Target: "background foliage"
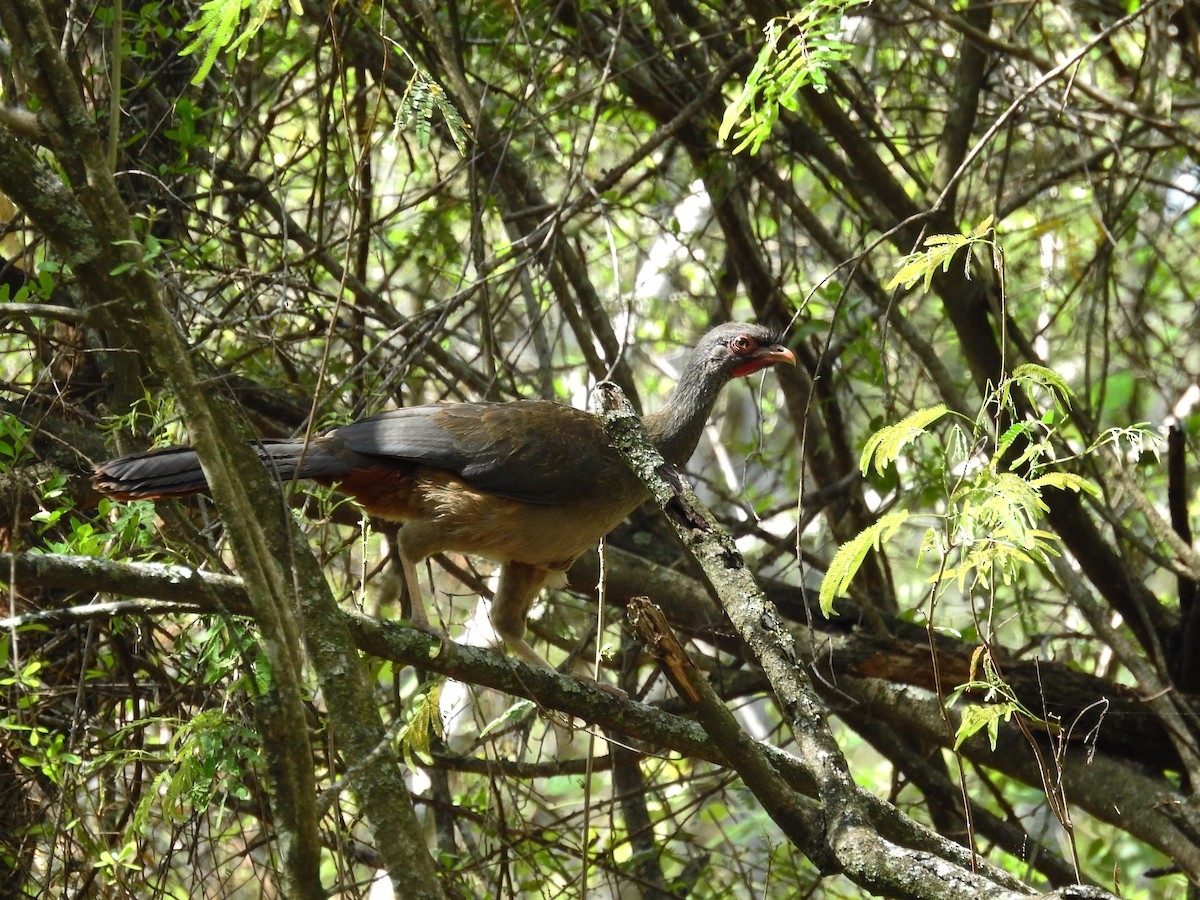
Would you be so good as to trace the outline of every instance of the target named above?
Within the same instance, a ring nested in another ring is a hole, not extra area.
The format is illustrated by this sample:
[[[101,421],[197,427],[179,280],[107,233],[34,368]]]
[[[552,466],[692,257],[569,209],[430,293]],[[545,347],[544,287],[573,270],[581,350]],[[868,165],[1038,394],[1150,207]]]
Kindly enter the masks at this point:
[[[249,435],[300,435],[398,404],[543,396],[583,406],[595,380],[610,377],[647,409],[662,402],[687,344],[717,320],[756,319],[785,329],[801,365],[728,390],[689,474],[732,533],[790,632],[857,783],[1040,892],[1079,880],[1133,897],[1184,897],[1200,879],[1197,555],[1190,549],[1198,406],[1198,8],[1192,0],[856,5],[575,0],[254,4],[58,4],[1,0],[0,184],[5,221],[0,316],[0,523],[9,611],[0,645],[3,892],[189,896],[289,893],[288,833],[311,834],[321,890],[361,897],[394,865],[394,836],[365,807],[364,756],[337,725],[321,658],[294,667],[304,742],[272,731],[274,690],[286,680],[272,633],[238,583],[94,564],[54,572],[29,554],[182,564],[215,574],[245,574],[245,559],[211,504],[110,503],[93,495],[83,474],[91,460],[197,436],[195,405],[137,303],[158,296],[186,342],[203,394],[230,399],[230,421]],[[420,651],[355,625],[387,745],[397,748],[442,891],[465,896],[555,895],[592,889],[624,896],[857,896],[880,888],[840,856],[835,865],[789,837],[736,772],[655,720],[639,726],[615,698],[551,703],[518,678],[496,691],[485,666],[414,674]],[[688,713],[624,625],[624,602],[641,593],[659,603],[747,734],[787,752],[799,749],[789,703],[759,670],[662,521],[647,509],[609,542],[601,635],[608,679],[664,713]],[[290,496],[295,517],[340,606],[392,620],[401,616],[389,525],[365,522],[337,497],[306,489]],[[539,642],[556,660],[593,639],[598,564],[591,556],[534,616]],[[486,645],[478,605],[491,573],[475,559],[435,560],[438,612],[456,640]],[[290,752],[312,773],[312,809],[278,807]],[[598,723],[576,731],[514,694]],[[909,819],[886,839],[929,849]],[[915,873],[905,896],[934,896]]]

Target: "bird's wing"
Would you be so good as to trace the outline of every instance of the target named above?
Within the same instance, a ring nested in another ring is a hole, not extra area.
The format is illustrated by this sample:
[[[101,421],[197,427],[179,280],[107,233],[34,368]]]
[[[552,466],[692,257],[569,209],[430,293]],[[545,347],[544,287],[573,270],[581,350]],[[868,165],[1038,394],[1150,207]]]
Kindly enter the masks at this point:
[[[511,499],[540,504],[567,504],[604,498],[614,491],[629,492],[632,476],[609,446],[602,424],[595,416],[568,406],[544,401],[515,401],[501,404],[469,403],[401,408],[336,428],[328,437],[340,440],[345,448],[385,463],[412,463],[449,470],[477,489]]]

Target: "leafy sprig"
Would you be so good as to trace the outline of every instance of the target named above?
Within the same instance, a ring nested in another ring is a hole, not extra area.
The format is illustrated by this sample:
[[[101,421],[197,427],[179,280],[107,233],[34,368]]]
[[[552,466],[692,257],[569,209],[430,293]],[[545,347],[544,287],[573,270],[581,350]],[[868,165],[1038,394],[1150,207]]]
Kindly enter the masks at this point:
[[[764,27],[765,41],[740,93],[727,108],[718,132],[721,142],[727,142],[732,134],[736,144],[731,152],[738,153],[749,147],[753,156],[769,136],[781,108],[795,110],[798,105],[795,95],[808,84],[819,92],[827,88],[826,70],[847,59],[853,45],[842,39],[844,17],[847,10],[867,0],[812,0],[801,10],[789,16],[771,18]]]
[[[1056,554],[1056,535],[1037,526],[1049,508],[1043,494],[1052,489],[1100,496],[1099,488],[1087,478],[1064,469],[1058,425],[1068,417],[1074,395],[1064,378],[1041,365],[1027,364],[1016,367],[987,398],[975,422],[955,420],[941,446],[943,471],[956,474],[946,491],[945,510],[935,514],[941,526],[927,530],[921,557],[930,550],[940,558],[937,570],[930,580],[935,586],[957,582],[960,591],[971,585],[992,586],[997,580],[1010,583],[1022,567],[1046,562]],[[915,513],[900,507],[889,512],[838,548],[824,577],[818,599],[825,615],[831,614],[837,597],[844,595],[871,549],[880,549]],[[860,472],[881,475],[946,417],[949,408],[941,404],[917,410],[874,433],[866,442],[860,458]],[[991,217],[963,235],[934,235],[926,243],[930,251],[903,259],[891,285],[930,279],[935,269],[947,267],[958,249],[989,238]],[[1013,423],[993,438],[991,452],[982,460],[978,455],[993,420],[1008,418]],[[1106,443],[1129,439],[1130,429],[1104,436],[1082,453],[1093,452]],[[1045,408],[1039,418],[1024,412],[1033,401]],[[1138,442],[1148,437],[1134,428]]]
[[[992,243],[988,236],[992,229],[993,217],[989,215],[969,232],[958,234],[939,234],[928,237],[923,244],[926,249],[903,257],[896,273],[886,286],[889,291],[901,285],[909,289],[918,281],[923,281],[923,290],[927,291],[939,268],[944,272],[949,270],[949,266],[959,250],[977,243]],[[969,278],[970,272],[968,254],[965,271]]]
[[[208,0],[200,6],[200,17],[183,30],[196,34],[192,40],[179,51],[181,56],[192,55],[200,50],[204,51],[197,70],[192,79],[192,84],[199,84],[206,78],[220,53],[224,51],[241,60],[249,41],[258,33],[277,5],[264,0]],[[293,12],[299,15],[303,12],[298,0],[288,0]],[[243,15],[247,10],[251,14],[247,25],[238,33]]]

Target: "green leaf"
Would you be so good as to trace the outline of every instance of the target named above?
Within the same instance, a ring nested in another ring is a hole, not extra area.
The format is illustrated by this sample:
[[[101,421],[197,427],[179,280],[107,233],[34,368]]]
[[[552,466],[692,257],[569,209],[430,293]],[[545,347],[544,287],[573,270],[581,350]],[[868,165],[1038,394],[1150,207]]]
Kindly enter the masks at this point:
[[[460,154],[465,155],[471,136],[470,129],[441,86],[430,77],[422,68],[416,67],[401,98],[393,127],[394,132],[409,130],[415,135],[418,145],[423,149],[427,147],[432,130],[432,123],[435,110],[441,117]]]
[[[731,151],[736,154],[749,147],[753,156],[768,138],[781,108],[796,109],[796,94],[806,86],[822,93],[827,87],[826,70],[846,60],[853,46],[837,38],[842,29],[842,19],[847,10],[866,0],[813,0],[791,16],[771,18],[764,27],[764,42],[757,59],[740,91],[726,109],[718,130],[718,137],[724,144],[733,136],[736,142]],[[785,46],[779,48],[785,36],[789,38]]]
[[[901,257],[897,272],[885,287],[890,291],[901,285],[906,289],[911,288],[917,281],[924,280],[923,289],[927,291],[937,270],[947,271],[954,257],[960,249],[979,243],[988,243],[986,236],[991,231],[992,217],[988,216],[968,233],[956,234],[935,234],[926,238],[923,246],[927,249]]]
[[[1065,472],[1052,472],[1040,476],[1030,481],[1030,485],[1035,488],[1050,487],[1084,493],[1099,499],[1102,495],[1098,486],[1088,479],[1075,473]]]
[[[506,709],[502,714],[487,724],[480,732],[480,738],[487,737],[491,732],[501,731],[512,725],[519,723],[535,706],[532,701],[524,700],[519,700]]]
[[[991,749],[995,752],[997,744],[999,724],[1001,720],[1008,721],[1016,710],[1015,705],[1008,702],[982,705],[972,705],[965,709],[955,737],[954,749],[958,750],[962,743],[982,729],[986,729]]]
[[[925,432],[930,424],[936,421],[949,411],[945,403],[912,412],[899,422],[880,429],[867,440],[860,458],[860,470],[864,476],[873,463],[876,472],[882,476],[887,466],[894,462],[903,448]]]
[[[1064,412],[1068,409],[1075,395],[1064,379],[1055,372],[1043,366],[1027,362],[1015,368],[1010,375],[1009,383],[1019,385],[1026,389],[1040,387],[1049,391],[1053,397],[1057,410]]]
[[[427,762],[432,760],[431,749],[433,736],[444,737],[444,727],[440,712],[441,682],[434,682],[415,699],[410,720],[398,735],[398,743],[406,760],[412,765],[415,756]]]
[[[842,545],[835,554],[823,579],[819,594],[820,607],[825,616],[832,615],[834,601],[840,596],[844,596],[847,588],[870,550],[878,547],[892,536],[908,517],[907,511],[902,509],[887,514]]]
[[[991,231],[994,219],[994,216],[989,214],[970,232],[970,237],[974,240],[982,240]]]
[[[1030,428],[1028,423],[1020,422],[1022,423],[1016,423],[1009,427],[997,442],[996,450],[993,454],[993,460],[1003,457],[1011,445],[1020,437],[1028,435]],[[1018,468],[1015,465],[1009,468]]]
[[[276,5],[266,0],[208,0],[201,5],[199,18],[183,30],[196,33],[195,37],[178,52],[182,56],[192,55],[202,48],[204,52],[195,74],[192,79],[192,84],[200,84],[207,77],[220,52],[227,51],[239,59],[244,55],[248,42],[257,34]],[[237,29],[245,10],[251,10],[251,16],[245,28],[237,35]]]

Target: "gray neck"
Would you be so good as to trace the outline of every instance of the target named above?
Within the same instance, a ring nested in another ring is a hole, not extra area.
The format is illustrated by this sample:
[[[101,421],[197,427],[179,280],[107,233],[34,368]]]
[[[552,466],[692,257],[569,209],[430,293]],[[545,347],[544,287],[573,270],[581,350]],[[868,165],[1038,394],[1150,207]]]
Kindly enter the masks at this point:
[[[679,380],[662,409],[644,417],[644,423],[653,441],[668,462],[676,466],[683,466],[695,451],[716,399],[728,378],[711,370],[707,359],[694,352],[689,359]]]

